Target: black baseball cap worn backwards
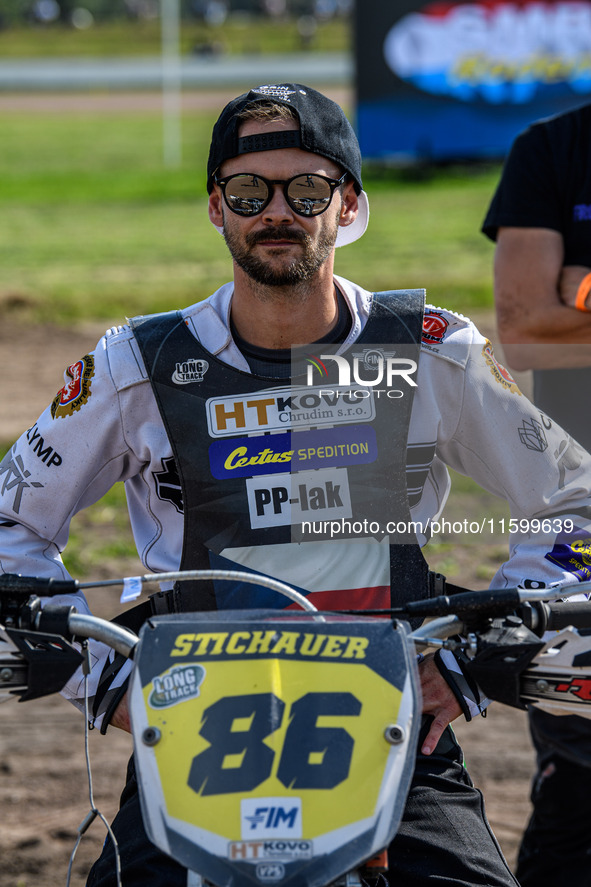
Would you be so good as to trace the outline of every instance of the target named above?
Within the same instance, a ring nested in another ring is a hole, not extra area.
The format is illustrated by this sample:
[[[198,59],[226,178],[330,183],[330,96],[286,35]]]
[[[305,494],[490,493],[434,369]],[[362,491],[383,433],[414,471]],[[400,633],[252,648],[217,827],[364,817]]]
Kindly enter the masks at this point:
[[[348,227],[339,227],[336,245],[340,246],[354,242],[366,231],[369,215],[368,197],[363,190],[361,174],[361,155],[357,138],[352,127],[340,106],[321,93],[303,84],[282,84],[256,87],[227,104],[214,126],[207,168],[207,191],[212,192],[214,175],[224,161],[241,155],[255,152],[295,147],[330,159],[352,176],[359,199],[359,211],[356,220]],[[259,104],[266,100],[292,108],[299,122],[299,131],[282,130],[243,137],[239,137],[238,131],[241,122],[238,118],[242,111],[252,104]]]

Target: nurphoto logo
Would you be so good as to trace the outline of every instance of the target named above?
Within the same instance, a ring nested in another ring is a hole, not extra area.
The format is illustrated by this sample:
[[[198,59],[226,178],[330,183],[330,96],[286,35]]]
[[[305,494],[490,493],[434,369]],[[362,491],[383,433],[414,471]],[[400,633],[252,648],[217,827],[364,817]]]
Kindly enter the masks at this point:
[[[372,388],[385,383],[386,387],[394,387],[395,383],[403,382],[412,387],[416,387],[417,383],[412,377],[417,372],[417,362],[410,358],[387,356],[374,349],[359,356],[354,354],[351,359],[341,355],[331,354],[311,355],[306,358],[308,363],[306,385],[311,386],[316,384],[314,377],[315,372],[326,378],[330,375],[326,364],[327,360],[337,364],[338,374],[338,379],[337,383],[339,387],[348,387],[354,384]]]

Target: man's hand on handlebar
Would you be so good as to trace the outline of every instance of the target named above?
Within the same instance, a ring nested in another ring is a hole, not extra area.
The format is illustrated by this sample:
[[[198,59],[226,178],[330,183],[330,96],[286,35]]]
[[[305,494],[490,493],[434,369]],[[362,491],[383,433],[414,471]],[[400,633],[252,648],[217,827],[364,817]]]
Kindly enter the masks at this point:
[[[442,676],[434,660],[433,654],[429,654],[419,665],[419,673],[423,698],[423,713],[434,717],[428,734],[421,748],[421,753],[430,756],[447,726],[462,714],[462,710],[454,694]]]
[[[128,692],[126,692],[112,716],[110,721],[110,725],[131,733],[131,727],[128,703]]]

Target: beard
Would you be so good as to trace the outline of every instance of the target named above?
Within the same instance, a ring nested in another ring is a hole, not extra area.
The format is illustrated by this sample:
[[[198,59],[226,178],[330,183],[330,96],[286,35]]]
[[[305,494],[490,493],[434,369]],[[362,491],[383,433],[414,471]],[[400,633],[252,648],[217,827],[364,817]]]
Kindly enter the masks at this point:
[[[251,233],[241,237],[239,233],[231,230],[228,225],[224,225],[223,233],[228,248],[235,262],[254,282],[271,287],[283,287],[296,285],[312,278],[332,253],[338,232],[338,219],[332,228],[327,226],[323,228],[315,245],[310,235],[299,229],[293,229],[288,226],[279,226]],[[274,268],[271,262],[260,259],[254,253],[254,247],[260,242],[270,239],[288,240],[302,245],[302,254],[300,258],[288,259],[286,264],[279,268]]]

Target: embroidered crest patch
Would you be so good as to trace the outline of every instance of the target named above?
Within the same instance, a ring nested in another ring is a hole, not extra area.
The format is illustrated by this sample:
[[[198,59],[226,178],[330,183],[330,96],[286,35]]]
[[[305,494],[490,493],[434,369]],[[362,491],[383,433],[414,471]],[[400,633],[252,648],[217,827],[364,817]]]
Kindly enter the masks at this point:
[[[68,367],[65,372],[66,383],[56,396],[51,405],[52,419],[67,417],[77,411],[88,401],[91,391],[91,380],[94,375],[94,358],[90,355],[85,355],[82,359]]]
[[[506,389],[521,396],[521,392],[518,387],[517,384],[507,369],[497,361],[493,351],[493,346],[488,340],[482,351],[483,356],[490,370],[496,381]]]

